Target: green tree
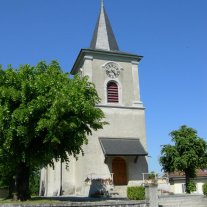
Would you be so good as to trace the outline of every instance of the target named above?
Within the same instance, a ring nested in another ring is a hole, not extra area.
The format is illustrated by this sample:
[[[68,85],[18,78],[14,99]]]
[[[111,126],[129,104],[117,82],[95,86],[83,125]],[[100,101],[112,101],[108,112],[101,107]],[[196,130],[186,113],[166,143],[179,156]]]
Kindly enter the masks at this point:
[[[29,183],[30,191],[31,195],[33,196],[37,196],[39,195],[40,181],[40,169],[34,169],[31,174]]]
[[[1,155],[0,160],[0,188],[7,188],[9,189],[9,193],[8,198],[12,198],[13,196],[13,192],[15,192],[15,182],[14,178],[15,172],[12,166],[12,162],[10,167],[10,164],[6,162],[5,157],[6,156],[2,157]]]
[[[8,168],[9,176],[12,172],[16,184],[15,189],[17,194],[17,198],[21,200],[26,200],[30,198],[29,184],[30,174],[34,169],[49,165],[54,165],[54,161],[63,160],[61,161],[69,163],[68,155],[73,156],[77,158],[77,154],[83,153],[82,146],[87,143],[87,135],[91,134],[93,130],[97,130],[103,127],[103,121],[104,115],[102,111],[96,107],[100,100],[93,84],[88,81],[87,77],[81,78],[77,76],[70,80],[69,74],[63,73],[59,65],[55,60],[49,64],[42,62],[33,67],[27,65],[21,66],[17,69],[13,69],[10,65],[6,70],[0,69],[0,157],[1,165],[0,169],[4,169]],[[4,176],[8,173],[6,169]]]
[[[191,188],[193,180],[196,176],[196,169],[200,169],[207,166],[207,144],[205,140],[199,137],[198,138],[197,131],[194,129],[183,125],[177,130],[172,131],[170,134],[171,138],[173,143],[174,141],[174,145],[164,145],[161,150],[161,153],[160,162],[164,171],[167,172],[173,172],[177,171],[184,172],[185,176],[186,186],[186,193],[189,193],[193,191],[193,188]]]

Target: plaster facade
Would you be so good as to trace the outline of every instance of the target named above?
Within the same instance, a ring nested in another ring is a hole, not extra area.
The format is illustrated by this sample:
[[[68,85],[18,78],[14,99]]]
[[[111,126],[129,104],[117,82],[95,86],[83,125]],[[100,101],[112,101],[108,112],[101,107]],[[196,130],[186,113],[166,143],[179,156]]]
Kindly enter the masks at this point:
[[[182,180],[178,180],[173,182],[174,183],[171,183],[170,187],[170,191],[175,194],[185,194],[185,181],[183,178]],[[194,180],[196,187],[196,191],[195,191],[191,193],[198,194],[202,194],[203,196],[203,183],[204,185],[207,181],[207,178],[204,179],[198,178]]]
[[[181,194],[185,193],[185,178],[184,173],[180,172],[169,173],[169,179],[171,188],[171,192],[175,194]],[[196,190],[192,193],[197,194],[203,194],[203,183],[204,185],[207,181],[207,169],[197,169],[196,172],[196,176],[193,180],[196,186]]]
[[[88,144],[83,146],[84,156],[80,155],[76,161],[72,156],[70,159],[69,168],[66,168],[65,163],[57,162],[54,169],[49,167],[41,171],[41,187],[40,191],[41,195],[53,196],[56,195],[74,195],[89,196],[91,193],[91,182],[95,179],[112,180],[112,186],[115,174],[114,174],[112,165],[114,158],[119,157],[126,163],[126,185],[138,185],[142,183],[142,173],[148,172],[147,158],[145,156],[137,154],[132,156],[125,154],[110,156],[104,154],[99,138],[126,139],[132,138],[139,140],[146,152],[147,150],[145,124],[145,110],[140,98],[140,92],[138,70],[139,63],[142,57],[138,55],[114,51],[103,50],[97,49],[82,49],[79,54],[71,72],[73,74],[78,74],[81,76],[88,76],[89,80],[94,83],[101,101],[97,107],[101,108],[105,115],[105,121],[109,123],[102,130],[94,131],[92,135],[88,137]],[[116,83],[118,87],[118,103],[109,103],[107,100],[107,83],[111,81]],[[107,72],[105,66],[109,63],[113,63],[118,68],[119,72],[114,76],[110,76]],[[101,21],[104,21],[104,16],[101,16]],[[102,34],[101,39],[105,38]],[[97,41],[101,41],[100,37]]]

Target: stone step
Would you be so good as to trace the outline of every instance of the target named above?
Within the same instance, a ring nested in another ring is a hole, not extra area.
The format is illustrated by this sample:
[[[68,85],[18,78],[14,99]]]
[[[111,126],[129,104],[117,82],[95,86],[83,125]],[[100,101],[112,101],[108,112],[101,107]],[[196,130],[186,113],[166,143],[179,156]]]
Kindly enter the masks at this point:
[[[169,204],[173,203],[171,204],[176,203],[186,203],[191,204],[191,203],[195,204],[193,203],[200,204],[207,203],[205,200],[196,200],[192,201],[194,200],[184,201],[175,201],[171,200],[173,201],[165,201],[165,202],[163,201],[159,201],[159,203],[171,203]]]
[[[205,196],[201,195],[174,195],[170,196],[160,196],[159,199],[159,207],[207,207],[207,198]]]
[[[207,207],[207,204],[198,205],[186,204],[168,204],[160,205],[159,203],[159,207]]]
[[[167,199],[163,201],[164,200],[159,200],[159,206],[162,207],[207,207],[207,200],[205,199],[199,199],[201,200],[194,198],[196,199],[191,198],[189,199],[180,199],[182,200],[176,199],[171,199],[167,200]]]
[[[168,202],[163,202],[159,201],[159,204],[165,204],[172,205],[176,204],[176,205],[180,204],[193,205],[201,205],[205,204],[207,207],[207,202],[203,201],[188,201],[184,202],[180,201],[181,202],[177,201],[173,202],[174,201]]]
[[[174,204],[176,203],[172,204],[168,204],[164,203],[166,204],[160,204],[159,202],[159,207],[207,207],[207,204],[195,204],[197,203],[193,204],[194,203],[188,204],[190,203],[186,204],[184,203],[180,203]]]
[[[180,202],[185,202],[189,201],[190,202],[203,201],[207,202],[207,199],[202,197],[198,197],[190,198],[186,197],[186,198],[170,197],[172,198],[165,199],[159,198],[159,201],[167,202],[165,201],[170,202],[172,201],[173,202],[179,201]]]
[[[201,205],[206,204],[207,206],[207,203],[205,202],[200,201],[196,202],[159,202],[159,204],[173,204],[171,205],[176,204],[187,204],[185,205],[189,204],[188,205],[192,204],[196,205],[194,204]]]
[[[192,199],[192,200],[197,199],[207,199],[207,197],[203,195],[168,195],[162,196],[164,195],[158,197],[160,198],[158,199],[162,200],[177,199],[181,200],[185,200]]]

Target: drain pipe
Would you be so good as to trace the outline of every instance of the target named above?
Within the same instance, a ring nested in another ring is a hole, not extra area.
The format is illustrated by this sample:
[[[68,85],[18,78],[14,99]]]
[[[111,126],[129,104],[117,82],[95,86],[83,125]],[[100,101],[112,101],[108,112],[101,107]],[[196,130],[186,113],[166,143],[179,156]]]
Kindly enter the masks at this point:
[[[59,196],[62,196],[62,157],[60,160],[60,183]]]

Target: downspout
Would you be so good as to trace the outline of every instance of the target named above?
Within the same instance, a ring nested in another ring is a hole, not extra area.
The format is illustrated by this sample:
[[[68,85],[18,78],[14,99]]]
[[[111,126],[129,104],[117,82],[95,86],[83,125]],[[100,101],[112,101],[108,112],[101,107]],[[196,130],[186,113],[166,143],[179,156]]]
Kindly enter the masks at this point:
[[[62,196],[62,157],[60,160],[60,183],[59,196]]]

